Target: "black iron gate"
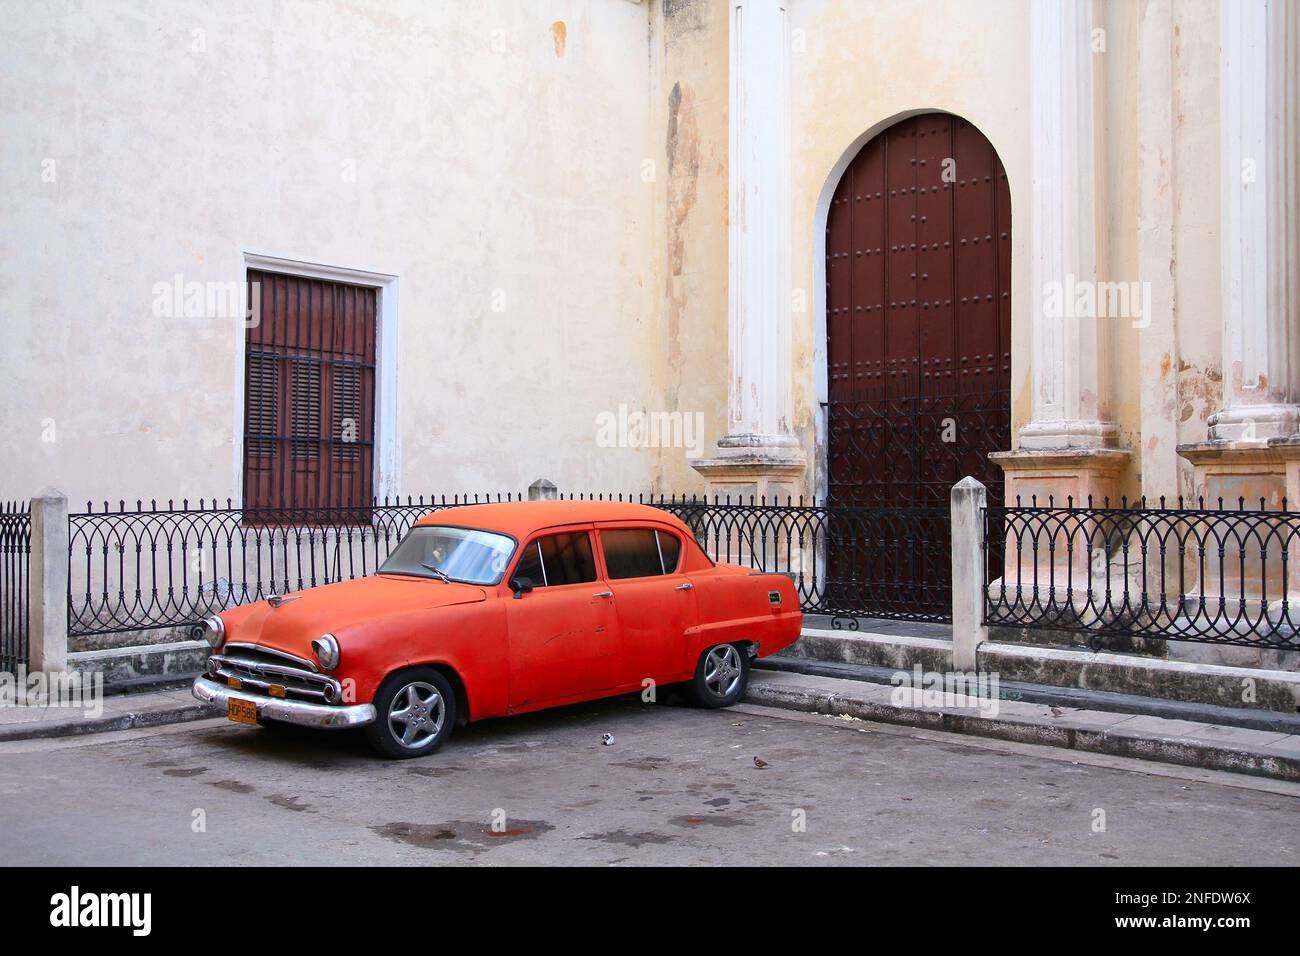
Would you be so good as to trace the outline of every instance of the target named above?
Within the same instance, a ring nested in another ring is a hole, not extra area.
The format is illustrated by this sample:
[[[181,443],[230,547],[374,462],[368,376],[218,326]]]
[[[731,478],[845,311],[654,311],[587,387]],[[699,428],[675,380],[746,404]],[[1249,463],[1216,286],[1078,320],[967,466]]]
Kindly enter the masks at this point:
[[[838,614],[946,622],[951,619],[951,537],[949,497],[952,486],[967,475],[975,477],[987,486],[990,504],[1000,505],[1004,495],[1001,469],[987,459],[990,451],[1010,447],[1009,393],[1002,390],[953,396],[917,395],[905,386],[898,395],[881,391],[826,403],[828,462],[828,572],[826,604]]]

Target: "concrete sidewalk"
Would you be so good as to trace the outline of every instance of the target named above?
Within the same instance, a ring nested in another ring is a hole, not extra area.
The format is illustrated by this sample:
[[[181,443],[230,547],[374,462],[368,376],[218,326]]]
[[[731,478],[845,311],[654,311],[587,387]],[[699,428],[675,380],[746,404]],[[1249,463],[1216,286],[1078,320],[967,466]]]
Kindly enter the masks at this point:
[[[67,736],[134,729],[209,718],[220,715],[218,711],[195,700],[188,684],[154,691],[108,694],[102,698],[102,712],[78,707],[38,705],[0,706],[0,742],[16,740]]]
[[[955,697],[951,706],[916,706],[896,700],[895,687],[862,681],[754,669],[745,701],[775,707],[1029,743],[1248,774],[1290,781],[1300,781],[1300,735],[1199,723],[1192,721],[1004,700],[994,701]]]

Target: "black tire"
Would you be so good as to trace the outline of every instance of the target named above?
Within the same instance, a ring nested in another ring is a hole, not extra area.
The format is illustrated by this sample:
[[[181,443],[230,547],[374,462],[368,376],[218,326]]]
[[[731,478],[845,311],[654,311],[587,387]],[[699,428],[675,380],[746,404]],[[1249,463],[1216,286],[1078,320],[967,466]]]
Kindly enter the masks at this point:
[[[432,667],[415,667],[390,675],[380,687],[373,701],[376,711],[376,720],[364,728],[368,742],[380,755],[392,759],[407,759],[424,756],[435,752],[449,735],[457,717],[455,695],[449,680]],[[431,691],[436,692],[441,709],[440,721],[435,732],[421,731],[421,726],[439,717]],[[394,710],[411,712],[413,720],[404,722],[394,716]],[[405,733],[397,728],[414,728]],[[410,737],[409,742],[403,742],[403,737]]]
[[[708,708],[723,708],[735,704],[745,693],[750,671],[750,660],[747,647],[743,644],[719,644],[705,650],[700,656],[693,678],[687,686],[691,697],[697,705]],[[729,670],[719,677],[714,666],[718,663],[725,663]]]

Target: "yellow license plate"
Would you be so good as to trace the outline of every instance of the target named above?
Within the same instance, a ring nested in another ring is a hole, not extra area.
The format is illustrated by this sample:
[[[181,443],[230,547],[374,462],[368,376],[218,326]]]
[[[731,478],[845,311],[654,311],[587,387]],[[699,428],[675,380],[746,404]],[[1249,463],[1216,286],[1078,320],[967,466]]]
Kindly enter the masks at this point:
[[[233,698],[228,700],[228,718],[233,721],[249,724],[257,724],[257,710],[255,702],[247,701]]]

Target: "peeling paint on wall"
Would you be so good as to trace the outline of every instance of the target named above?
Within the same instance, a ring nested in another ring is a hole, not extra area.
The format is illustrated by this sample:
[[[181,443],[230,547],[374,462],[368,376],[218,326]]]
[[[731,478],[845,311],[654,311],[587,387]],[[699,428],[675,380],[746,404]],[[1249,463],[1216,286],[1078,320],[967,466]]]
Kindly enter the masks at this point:
[[[693,91],[677,82],[673,86],[668,99],[668,114],[665,146],[668,168],[667,199],[667,258],[666,285],[669,382],[667,392],[669,408],[676,408],[682,363],[682,317],[686,307],[687,295],[682,275],[686,244],[684,225],[695,203],[700,161],[699,133]]]
[[[1178,394],[1180,424],[1194,419],[1201,427],[1220,406],[1223,397],[1222,372],[1218,367],[1201,368],[1184,360],[1179,361],[1177,390]]]
[[[663,11],[667,36],[666,39],[670,41],[678,34],[703,30],[706,26],[705,6],[706,0],[663,0]]]
[[[564,21],[555,21],[551,26],[550,31],[552,36],[555,54],[557,58],[564,56],[567,34],[567,28]]]

